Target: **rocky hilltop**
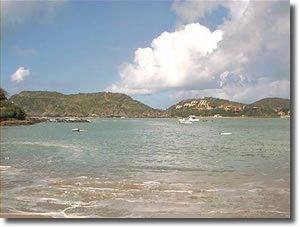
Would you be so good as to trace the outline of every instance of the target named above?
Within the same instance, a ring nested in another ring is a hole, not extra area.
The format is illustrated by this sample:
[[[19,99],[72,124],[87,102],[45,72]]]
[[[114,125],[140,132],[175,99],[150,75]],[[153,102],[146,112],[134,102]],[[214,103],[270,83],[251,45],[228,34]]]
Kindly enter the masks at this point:
[[[24,91],[11,97],[10,100],[11,101],[24,109],[29,116],[35,116],[64,117],[68,116],[79,117],[128,117],[132,118],[149,117],[168,117],[168,114],[164,111],[152,108],[138,101],[133,99],[127,95],[118,93],[103,92],[95,93],[83,93],[67,95],[58,92],[38,91]]]
[[[167,109],[168,114],[173,117],[177,116],[184,117],[191,115],[200,116],[207,117],[205,116],[226,117],[290,117],[290,99],[274,98],[266,98],[258,101],[251,104],[246,104],[234,102],[228,100],[209,97],[205,97],[200,99],[191,99],[183,100]]]

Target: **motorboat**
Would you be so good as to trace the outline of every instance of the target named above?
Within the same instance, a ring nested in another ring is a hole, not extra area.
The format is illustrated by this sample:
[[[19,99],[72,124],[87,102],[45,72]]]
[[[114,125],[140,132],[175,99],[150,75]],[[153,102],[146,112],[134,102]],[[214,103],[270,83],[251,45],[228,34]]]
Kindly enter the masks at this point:
[[[198,119],[193,115],[190,115],[188,119],[188,121],[195,122],[200,120]]]
[[[180,121],[181,124],[192,124],[192,122],[190,121]]]
[[[186,119],[182,118],[183,119],[179,119],[179,123],[186,124],[191,124],[192,122]]]
[[[78,128],[74,128],[73,127],[72,132],[80,132],[80,129]]]

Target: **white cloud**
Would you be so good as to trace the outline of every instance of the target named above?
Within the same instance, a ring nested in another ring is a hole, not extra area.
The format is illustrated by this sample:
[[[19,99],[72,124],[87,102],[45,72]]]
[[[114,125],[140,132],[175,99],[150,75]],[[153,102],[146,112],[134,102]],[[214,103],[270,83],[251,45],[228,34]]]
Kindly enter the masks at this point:
[[[254,84],[246,85],[236,84],[232,84],[224,86],[221,88],[210,89],[194,90],[181,90],[174,93],[169,96],[173,102],[177,102],[183,99],[202,97],[213,97],[225,99],[229,99],[235,101],[241,101],[245,103],[251,103],[263,98],[268,97],[279,97],[290,98],[290,80],[285,80],[271,81],[267,78],[261,78]]]
[[[197,23],[187,25],[176,31],[171,33],[165,32],[151,42],[151,47],[145,48],[139,48],[135,53],[134,64],[125,64],[121,67],[120,74],[121,79],[119,83],[112,85],[108,90],[123,92],[133,95],[144,94],[150,94],[169,89],[187,86],[192,86],[194,81],[201,79],[203,87],[207,86],[211,83],[212,79],[208,73],[204,64],[201,64],[201,58],[210,55],[217,47],[218,43],[222,38],[222,31],[218,30],[212,32],[207,28]]]
[[[19,67],[16,72],[11,75],[11,80],[16,82],[20,82],[24,81],[25,77],[29,76],[30,74],[30,70],[28,69],[23,68],[25,67]]]
[[[122,66],[120,72],[120,81],[110,86],[109,90],[122,92],[133,95],[151,94],[169,90],[176,92],[174,96],[190,94],[209,94],[238,101],[245,101],[253,99],[257,99],[263,95],[267,97],[274,96],[289,97],[290,61],[290,24],[289,1],[175,1],[173,8],[182,22],[192,23],[180,26],[180,28],[171,33],[165,32],[151,42],[151,46],[147,48],[139,48],[135,53],[135,58],[132,64],[127,63]],[[213,31],[200,24],[198,20],[206,16],[220,6],[227,8],[229,13],[228,17]]]

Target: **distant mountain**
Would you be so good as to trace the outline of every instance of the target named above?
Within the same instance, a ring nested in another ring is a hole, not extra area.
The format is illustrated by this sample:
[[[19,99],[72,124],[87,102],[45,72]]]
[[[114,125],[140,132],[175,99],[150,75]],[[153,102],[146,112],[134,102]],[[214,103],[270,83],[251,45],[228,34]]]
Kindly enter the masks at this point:
[[[290,115],[290,100],[279,98],[266,98],[250,104],[245,104],[228,100],[210,97],[183,100],[167,109],[166,111],[154,109],[140,102],[133,99],[127,95],[118,93],[103,92],[95,93],[83,93],[67,95],[58,92],[38,91],[24,91],[11,97],[7,102],[15,104],[25,110],[26,114],[30,116],[50,116],[57,117],[70,116],[85,117],[89,116],[102,117],[166,117],[186,117],[190,115],[204,116],[243,117],[286,117]]]
[[[235,117],[239,117],[243,116],[247,117],[280,117],[289,116],[290,110],[290,100],[286,99],[276,98],[268,98],[260,100],[251,104],[246,104],[234,102],[228,100],[209,97],[205,97],[200,99],[191,99],[183,100],[167,109],[168,115],[175,117],[186,117],[190,115],[203,116],[214,116]]]
[[[251,104],[265,109],[274,109],[278,108],[285,109],[290,109],[290,101],[289,99],[277,98],[266,98],[262,99]]]
[[[55,117],[70,116],[84,117],[88,116],[107,117],[167,117],[168,115],[165,111],[154,109],[140,102],[133,99],[125,94],[105,92],[93,93],[83,93],[67,95],[58,92],[38,91],[24,91],[11,97],[10,100],[25,110],[28,115],[33,116],[51,116]]]

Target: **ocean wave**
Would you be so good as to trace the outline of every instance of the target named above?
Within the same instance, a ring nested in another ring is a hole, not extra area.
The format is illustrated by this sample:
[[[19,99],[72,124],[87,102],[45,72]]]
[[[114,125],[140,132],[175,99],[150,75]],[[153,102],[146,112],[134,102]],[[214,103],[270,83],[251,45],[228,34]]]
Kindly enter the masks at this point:
[[[146,181],[145,183],[144,181],[142,185],[153,185],[160,184],[160,182],[152,181]]]
[[[7,170],[11,168],[11,166],[4,166],[0,165],[0,170]]]
[[[5,165],[0,165],[1,176],[8,175],[17,175],[21,172],[22,172],[23,169],[17,168],[11,166]]]
[[[80,176],[76,178],[80,179],[88,179],[88,177],[86,176]]]
[[[210,211],[210,212],[214,213],[227,214],[231,214],[233,215],[243,213],[248,215],[249,217],[249,214],[253,214],[258,213],[258,214],[262,213],[267,214],[273,214],[288,215],[291,213],[286,211],[272,210],[261,210],[257,209],[259,210],[253,209],[255,210],[245,210],[229,211],[212,211],[214,212]]]
[[[194,192],[191,190],[163,190],[163,192],[170,193],[186,193],[191,194]]]
[[[49,141],[41,141],[37,142],[25,141],[20,141],[16,142],[0,143],[3,145],[26,145],[35,146],[52,147],[56,147],[70,150],[80,152],[84,150],[94,150],[97,148],[90,146],[83,146],[79,144],[66,144]]]

